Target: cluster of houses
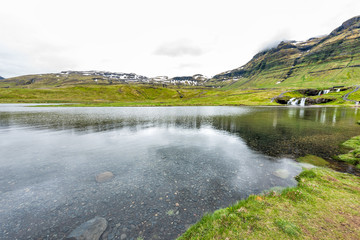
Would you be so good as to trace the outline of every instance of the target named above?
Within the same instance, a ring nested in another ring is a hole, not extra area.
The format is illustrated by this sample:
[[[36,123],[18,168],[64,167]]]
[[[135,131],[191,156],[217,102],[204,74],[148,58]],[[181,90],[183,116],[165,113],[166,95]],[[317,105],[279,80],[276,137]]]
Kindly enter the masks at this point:
[[[113,80],[117,80],[121,82],[149,82],[149,80],[146,76],[138,75],[134,73],[119,73],[115,72],[99,71],[62,71],[61,74],[64,75],[69,75],[73,74],[87,76],[94,76],[94,81],[98,79],[100,76],[102,79]]]
[[[166,85],[185,85],[196,86],[203,85],[208,79],[204,75],[198,74],[191,76],[187,76],[170,78],[166,76],[159,76],[151,78],[133,73],[124,73],[101,71],[63,71],[59,74],[66,75],[71,75],[73,74],[85,76],[93,76],[94,81],[96,82],[100,79],[104,80],[105,79],[113,82],[116,81],[127,83],[154,83]]]

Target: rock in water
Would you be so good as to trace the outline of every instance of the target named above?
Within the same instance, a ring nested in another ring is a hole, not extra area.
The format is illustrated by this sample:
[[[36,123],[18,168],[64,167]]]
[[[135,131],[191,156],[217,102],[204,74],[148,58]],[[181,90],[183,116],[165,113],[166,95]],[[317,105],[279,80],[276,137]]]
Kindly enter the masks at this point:
[[[107,222],[105,218],[100,217],[96,217],[82,224],[75,229],[70,234],[66,239],[67,240],[99,240],[100,237],[107,227]]]
[[[98,183],[102,183],[107,181],[113,178],[114,176],[112,172],[108,171],[101,173],[96,176],[95,178]]]
[[[280,178],[285,179],[289,177],[290,173],[285,169],[280,169],[278,170],[274,172],[273,171],[273,175],[274,175]]]

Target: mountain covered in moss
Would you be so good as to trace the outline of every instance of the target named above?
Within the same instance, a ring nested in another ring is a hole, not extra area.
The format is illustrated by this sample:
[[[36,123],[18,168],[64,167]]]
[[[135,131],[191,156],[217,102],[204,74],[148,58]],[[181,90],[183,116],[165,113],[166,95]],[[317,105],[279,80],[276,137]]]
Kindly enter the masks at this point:
[[[355,84],[360,82],[360,15],[348,20],[329,34],[325,36],[317,37],[302,42],[292,41],[283,41],[275,47],[258,53],[246,64],[238,68],[215,75],[211,82],[217,83],[222,82],[231,83],[232,87],[238,87],[242,88],[253,87],[305,87],[309,86],[318,87],[330,86],[338,84],[350,85]]]

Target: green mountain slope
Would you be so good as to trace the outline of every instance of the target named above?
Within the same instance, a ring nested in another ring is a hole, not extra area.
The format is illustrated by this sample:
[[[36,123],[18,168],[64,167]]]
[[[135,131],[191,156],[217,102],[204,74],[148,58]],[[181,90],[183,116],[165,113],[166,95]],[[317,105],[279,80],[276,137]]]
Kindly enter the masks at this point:
[[[300,42],[290,41],[282,42],[276,47],[256,54],[251,61],[239,68],[216,75],[211,82],[218,82],[231,81],[229,88],[270,87],[330,87],[336,85],[353,85],[360,82],[360,15],[345,22],[339,27],[326,36],[316,38],[312,38],[304,42]]]

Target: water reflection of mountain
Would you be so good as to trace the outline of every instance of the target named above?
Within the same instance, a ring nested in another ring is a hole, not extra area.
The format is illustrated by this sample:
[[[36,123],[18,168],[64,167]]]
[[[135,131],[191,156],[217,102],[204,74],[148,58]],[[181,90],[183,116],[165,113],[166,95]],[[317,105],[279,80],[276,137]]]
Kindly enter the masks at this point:
[[[336,146],[341,142],[355,135],[360,135],[360,129],[355,123],[360,117],[357,113],[357,109],[343,108],[305,108],[293,107],[287,108],[276,107],[266,108],[237,108],[246,110],[232,112],[228,114],[217,113],[205,114],[194,108],[189,112],[182,114],[185,108],[171,108],[171,110],[162,108],[154,109],[151,113],[141,114],[141,108],[137,108],[134,115],[132,110],[126,109],[123,114],[116,114],[108,110],[97,110],[85,111],[81,109],[68,112],[56,111],[0,112],[0,127],[6,130],[9,126],[26,127],[34,129],[63,130],[70,130],[77,134],[82,134],[92,132],[110,131],[118,129],[127,128],[131,131],[152,127],[171,127],[191,129],[199,129],[206,126],[234,134],[242,138],[251,148],[271,156],[287,155],[302,156],[308,154],[314,154],[325,157],[338,154],[339,150]],[[215,113],[221,108],[214,108]]]
[[[213,126],[218,129],[225,130],[241,137],[252,148],[271,156],[287,155],[288,154],[296,157],[308,154],[313,154],[327,158],[331,156],[339,154],[339,148],[337,147],[340,143],[353,136],[360,134],[360,128],[354,124],[358,118],[356,110],[347,108],[270,108],[247,115],[228,117],[218,117],[214,118]]]

